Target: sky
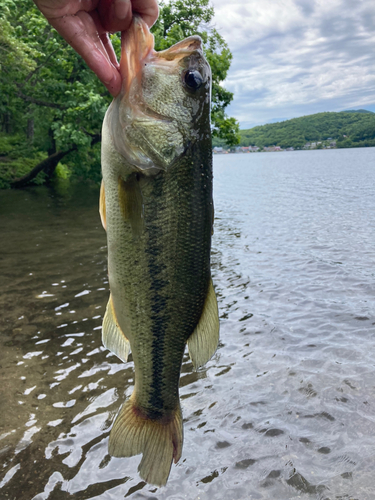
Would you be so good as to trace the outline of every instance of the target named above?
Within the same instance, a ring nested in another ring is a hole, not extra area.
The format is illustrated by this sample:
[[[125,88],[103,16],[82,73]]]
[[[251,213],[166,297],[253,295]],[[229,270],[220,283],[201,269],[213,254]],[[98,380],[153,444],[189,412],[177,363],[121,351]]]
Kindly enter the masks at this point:
[[[375,112],[375,0],[211,0],[215,11],[214,26],[225,39],[233,55],[232,65],[223,86],[234,93],[234,98],[226,113],[240,121],[240,128],[248,128],[258,125],[326,111],[340,111],[348,109],[367,109]]]

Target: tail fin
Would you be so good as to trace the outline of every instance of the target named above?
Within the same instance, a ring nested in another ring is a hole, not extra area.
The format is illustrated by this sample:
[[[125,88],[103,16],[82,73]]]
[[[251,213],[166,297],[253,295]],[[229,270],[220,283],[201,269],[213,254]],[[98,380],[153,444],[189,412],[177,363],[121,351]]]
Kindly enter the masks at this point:
[[[140,415],[135,406],[132,397],[125,402],[116,419],[110,434],[109,443],[109,453],[116,457],[128,457],[142,453],[144,454],[138,468],[140,477],[149,483],[159,486],[163,486],[167,483],[173,459],[176,464],[180,458],[182,450],[183,434],[182,416],[180,406],[176,410],[173,417],[166,422],[152,420]]]

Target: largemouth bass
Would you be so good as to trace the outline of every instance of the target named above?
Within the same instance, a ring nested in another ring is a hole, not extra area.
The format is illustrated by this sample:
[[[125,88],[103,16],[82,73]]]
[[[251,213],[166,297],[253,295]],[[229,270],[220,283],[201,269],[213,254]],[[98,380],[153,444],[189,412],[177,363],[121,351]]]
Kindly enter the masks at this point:
[[[131,349],[134,362],[135,384],[133,393],[120,410],[110,434],[109,453],[117,458],[143,454],[138,470],[143,480],[159,486],[166,484],[173,459],[176,463],[182,454],[183,428],[178,389],[182,361],[186,343],[194,366],[199,367],[209,360],[217,348],[219,330],[218,309],[210,272],[210,251],[213,220],[212,181],[212,157],[210,123],[210,100],[211,74],[209,65],[203,55],[201,38],[192,36],[161,52],[154,51],[154,40],[145,23],[135,16],[129,31],[123,33],[121,67],[123,82],[122,92],[111,104],[104,119],[102,137],[102,168],[103,178],[100,203],[101,219],[107,232],[110,297],[103,323],[103,344],[125,362]]]

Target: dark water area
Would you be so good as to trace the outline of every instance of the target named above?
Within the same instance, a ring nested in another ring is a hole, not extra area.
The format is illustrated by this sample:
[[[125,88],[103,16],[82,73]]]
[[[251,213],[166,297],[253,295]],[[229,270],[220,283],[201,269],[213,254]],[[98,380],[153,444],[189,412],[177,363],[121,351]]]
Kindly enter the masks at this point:
[[[159,488],[145,484],[136,472],[141,457],[111,458],[107,452],[109,431],[120,406],[133,390],[133,363],[124,364],[101,345],[101,324],[108,297],[105,234],[98,215],[98,191],[82,185],[64,193],[40,187],[22,191],[0,191],[1,258],[0,263],[0,499],[21,500],[105,500],[130,499],[209,500],[375,499],[375,148],[215,156],[215,230],[212,254],[212,274],[219,302],[221,341],[217,353],[206,366],[195,373],[187,354],[183,363],[180,392],[184,423],[184,446],[180,463],[173,465],[167,487]]]

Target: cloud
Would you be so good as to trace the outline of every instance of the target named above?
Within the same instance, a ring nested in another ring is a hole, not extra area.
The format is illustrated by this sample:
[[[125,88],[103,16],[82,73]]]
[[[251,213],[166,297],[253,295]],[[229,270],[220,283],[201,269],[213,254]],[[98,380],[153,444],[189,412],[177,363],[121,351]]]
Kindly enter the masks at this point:
[[[285,0],[281,1],[269,0],[250,0],[245,2],[235,1],[213,0],[215,11],[215,26],[227,41],[233,54],[233,62],[224,85],[235,94],[234,100],[227,113],[237,118],[243,127],[265,123],[281,116],[285,119],[325,111],[338,111],[350,108],[368,107],[375,104],[375,6],[373,0]]]

